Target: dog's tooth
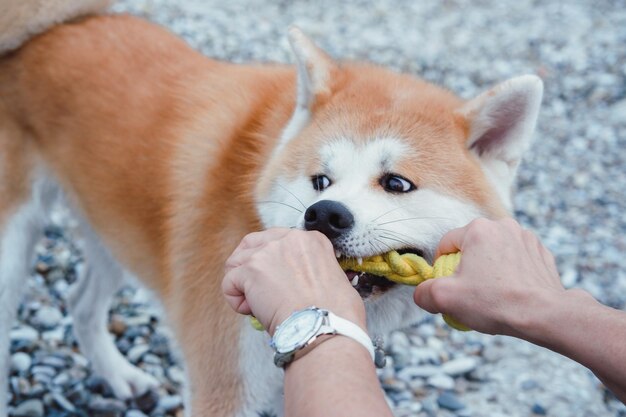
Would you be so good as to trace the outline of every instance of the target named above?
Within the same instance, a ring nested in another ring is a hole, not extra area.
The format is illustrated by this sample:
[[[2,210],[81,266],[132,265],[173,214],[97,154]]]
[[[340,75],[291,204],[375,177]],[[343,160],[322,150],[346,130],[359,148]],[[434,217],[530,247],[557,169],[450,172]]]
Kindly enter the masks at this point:
[[[353,279],[351,281],[352,286],[355,287],[358,285],[359,279],[359,275],[355,275]]]
[[[336,248],[335,253],[336,258],[340,258],[342,255],[341,251],[337,249]]]
[[[358,265],[362,265],[363,261],[362,257],[358,257],[357,260]]]

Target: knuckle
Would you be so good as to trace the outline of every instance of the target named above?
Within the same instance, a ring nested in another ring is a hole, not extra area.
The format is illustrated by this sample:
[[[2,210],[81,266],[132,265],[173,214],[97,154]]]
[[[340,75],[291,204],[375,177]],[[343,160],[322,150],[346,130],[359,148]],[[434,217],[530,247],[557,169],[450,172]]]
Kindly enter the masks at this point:
[[[256,232],[252,233],[250,233],[245,236],[244,237],[241,242],[241,246],[245,248],[252,246],[253,243],[255,238]]]
[[[322,233],[316,232],[316,239],[323,248],[327,250],[333,250],[333,245],[331,241],[324,235]]]
[[[271,256],[269,253],[272,249],[272,246],[276,245],[272,243],[269,243],[264,247],[251,253],[246,263],[252,267],[256,266],[264,262],[267,258]]]
[[[434,306],[438,311],[443,312],[448,311],[450,304],[451,299],[450,292],[447,290],[445,285],[440,285],[443,283],[440,281],[435,281],[431,287],[431,295]]]
[[[519,225],[517,221],[511,217],[507,217],[500,220],[499,221],[500,224],[508,228],[519,228]]]
[[[466,235],[466,239],[474,243],[482,241],[488,235],[491,228],[492,222],[489,220],[483,218],[479,218],[472,221],[468,226]]]

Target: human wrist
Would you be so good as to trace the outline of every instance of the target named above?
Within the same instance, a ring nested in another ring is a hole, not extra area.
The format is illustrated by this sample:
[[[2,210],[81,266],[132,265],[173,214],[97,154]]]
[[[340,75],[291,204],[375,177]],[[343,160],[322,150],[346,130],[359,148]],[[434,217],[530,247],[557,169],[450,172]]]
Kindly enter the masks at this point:
[[[271,346],[275,349],[274,361],[277,366],[286,367],[293,361],[306,354],[333,336],[344,336],[355,341],[368,351],[373,362],[375,358],[375,353],[372,341],[367,332],[358,325],[351,321],[343,318],[326,309],[310,306],[310,307],[296,311],[277,327],[271,341]]]
[[[273,336],[278,326],[286,320],[292,314],[297,311],[313,306],[329,311],[340,317],[357,325],[362,329],[367,332],[366,317],[365,310],[363,305],[350,305],[350,303],[346,303],[346,305],[332,305],[335,303],[326,302],[323,300],[318,300],[316,301],[302,302],[285,307],[276,311],[267,329],[270,336]]]
[[[552,349],[560,350],[559,345],[563,343],[564,335],[568,328],[567,323],[575,319],[575,314],[588,308],[600,305],[591,294],[581,289],[561,289],[563,290],[542,291],[535,294],[531,297],[532,301],[528,301],[526,311],[529,313],[518,318],[512,327],[513,331],[510,335]]]
[[[285,368],[286,371],[293,368],[309,362],[318,362],[332,356],[334,361],[338,357],[353,355],[357,356],[356,361],[368,364],[375,368],[374,364],[367,349],[354,339],[346,336],[336,334],[334,335],[327,335],[322,342],[318,344],[306,354],[300,357]]]

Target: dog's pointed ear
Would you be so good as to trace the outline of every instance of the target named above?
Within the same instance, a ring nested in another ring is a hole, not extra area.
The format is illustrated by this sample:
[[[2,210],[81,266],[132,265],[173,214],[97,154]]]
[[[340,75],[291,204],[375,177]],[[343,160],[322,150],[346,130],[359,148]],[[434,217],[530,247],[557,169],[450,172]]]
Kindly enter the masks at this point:
[[[469,126],[469,135],[466,146],[481,158],[497,158],[512,166],[517,164],[530,144],[532,135],[536,124],[543,91],[543,83],[539,77],[532,75],[527,75],[510,79],[498,85],[466,103],[458,112],[465,118]]]
[[[466,145],[479,159],[487,174],[502,193],[508,195],[519,163],[525,151],[529,148],[536,123],[543,92],[543,83],[539,77],[532,75],[527,75],[510,79],[498,85],[464,104],[457,112],[464,120],[469,129]]]
[[[288,40],[296,59],[297,77],[297,89],[296,104],[292,118],[282,134],[279,147],[285,144],[294,137],[307,125],[315,105],[324,101],[331,96],[340,71],[338,65],[321,49],[302,32],[298,27],[290,26],[288,30]]]
[[[317,100],[322,100],[332,93],[333,77],[338,70],[337,66],[331,58],[310,39],[296,26],[291,26],[288,30],[288,37],[291,48],[295,56],[297,63],[297,106],[304,108],[311,108]]]

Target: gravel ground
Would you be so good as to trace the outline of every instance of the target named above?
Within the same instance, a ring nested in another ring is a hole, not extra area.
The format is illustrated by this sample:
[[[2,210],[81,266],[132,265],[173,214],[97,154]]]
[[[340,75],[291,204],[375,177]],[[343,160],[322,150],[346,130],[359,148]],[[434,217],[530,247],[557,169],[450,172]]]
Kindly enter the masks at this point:
[[[224,1],[123,0],[114,9],[140,15],[169,27],[206,55],[240,62],[261,61],[291,62],[284,31],[289,24],[297,23],[335,57],[371,61],[429,79],[468,98],[497,82],[522,73],[536,73],[545,80],[546,91],[535,144],[520,170],[515,202],[517,219],[538,233],[556,255],[565,286],[585,288],[604,303],[620,309],[626,309],[626,230],[626,198],[622,191],[626,182],[626,155],[620,148],[626,145],[626,1],[543,1],[519,0],[515,2],[455,0],[417,2],[409,0],[364,1]],[[182,371],[170,349],[169,334],[143,291],[127,288],[113,302],[110,327],[121,351],[164,383],[160,389],[128,404],[113,399],[107,384],[92,374],[71,333],[72,319],[66,316],[65,299],[83,261],[64,228],[50,226],[38,249],[38,261],[12,335],[11,415],[48,416],[181,416],[180,394]],[[389,364],[379,375],[396,416],[626,416],[626,408],[613,398],[588,370],[554,353],[514,339],[451,331],[437,318],[430,317],[417,326],[392,334],[388,341]]]

